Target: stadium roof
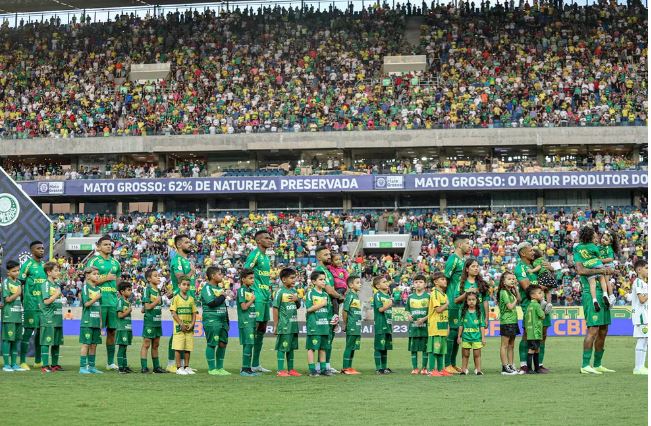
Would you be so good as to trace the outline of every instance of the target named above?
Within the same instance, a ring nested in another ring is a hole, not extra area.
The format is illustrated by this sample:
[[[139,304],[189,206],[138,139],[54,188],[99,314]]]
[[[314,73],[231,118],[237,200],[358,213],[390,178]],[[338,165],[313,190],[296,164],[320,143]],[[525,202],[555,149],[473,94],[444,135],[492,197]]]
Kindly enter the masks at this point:
[[[79,10],[88,9],[110,8],[159,6],[181,4],[187,5],[201,3],[208,3],[204,0],[0,0],[0,13],[18,13],[33,12]],[[215,3],[220,3],[216,0]]]

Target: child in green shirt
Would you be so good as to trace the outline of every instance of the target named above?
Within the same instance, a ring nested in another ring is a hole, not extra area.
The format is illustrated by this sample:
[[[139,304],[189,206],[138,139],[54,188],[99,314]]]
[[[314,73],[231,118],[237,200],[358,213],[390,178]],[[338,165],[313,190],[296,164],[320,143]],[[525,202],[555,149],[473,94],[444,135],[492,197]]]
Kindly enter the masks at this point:
[[[118,373],[123,374],[134,372],[128,367],[127,356],[127,351],[128,347],[132,342],[132,328],[131,317],[132,307],[129,300],[132,294],[132,287],[130,283],[122,280],[118,285],[118,290],[119,296],[116,309],[118,319],[117,323],[116,340],[118,347],[118,352],[117,356],[118,362]]]
[[[543,337],[543,322],[545,315],[540,303],[543,299],[543,292],[541,288],[537,286],[529,286],[527,289],[527,296],[531,301],[528,306],[526,311],[524,320],[526,333],[527,337],[528,351],[527,365],[528,369],[527,374],[540,374],[539,355],[540,347]]]
[[[95,267],[88,267],[85,271],[85,282],[83,287],[81,296],[82,308],[82,317],[80,325],[79,343],[81,344],[80,359],[80,374],[99,374],[102,372],[97,370],[95,365],[96,349],[98,344],[101,344],[101,308],[100,304],[101,294],[101,290],[97,286],[100,277],[99,270]]]

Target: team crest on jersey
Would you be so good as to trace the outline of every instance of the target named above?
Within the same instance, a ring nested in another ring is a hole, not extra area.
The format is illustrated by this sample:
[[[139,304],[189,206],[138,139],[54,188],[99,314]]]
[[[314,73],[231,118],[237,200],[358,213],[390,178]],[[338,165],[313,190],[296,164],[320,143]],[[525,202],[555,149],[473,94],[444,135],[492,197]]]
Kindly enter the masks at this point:
[[[50,342],[52,339],[49,335],[46,339],[47,342]]]
[[[9,337],[13,336],[13,331],[8,331],[8,335]]]
[[[219,336],[214,336],[214,338],[213,338],[216,342],[219,338]]]
[[[254,336],[254,334],[252,333],[248,335],[250,336],[249,337],[252,339]]]
[[[29,318],[29,323],[33,323],[34,321],[34,319],[33,318]]]
[[[123,342],[127,342],[127,337],[125,336],[123,336],[122,340]]]

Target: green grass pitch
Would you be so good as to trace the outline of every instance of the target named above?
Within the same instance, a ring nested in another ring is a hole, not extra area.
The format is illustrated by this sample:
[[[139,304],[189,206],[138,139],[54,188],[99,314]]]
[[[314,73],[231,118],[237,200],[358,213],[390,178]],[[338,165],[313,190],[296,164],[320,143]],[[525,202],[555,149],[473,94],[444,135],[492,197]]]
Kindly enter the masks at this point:
[[[112,372],[101,375],[78,375],[79,347],[76,337],[67,335],[61,361],[66,371],[46,375],[34,370],[22,373],[0,373],[0,393],[2,401],[2,423],[9,424],[269,424],[418,424],[522,424],[568,425],[647,424],[647,381],[645,376],[633,376],[634,339],[630,337],[609,337],[603,364],[618,372],[601,376],[584,376],[579,374],[581,355],[581,338],[567,337],[549,338],[545,363],[553,371],[550,375],[506,377],[499,375],[499,339],[489,338],[482,359],[486,376],[428,377],[409,375],[411,367],[406,338],[396,339],[389,355],[389,366],[397,373],[389,376],[376,376],[374,371],[372,339],[363,339],[361,351],[356,352],[354,367],[362,371],[362,376],[275,378],[276,359],[273,338],[266,338],[261,363],[274,371],[262,377],[246,378],[238,376],[242,350],[236,339],[231,339],[226,355],[225,366],[234,375],[229,377],[208,376],[206,369],[204,339],[196,339],[191,365],[199,370],[195,376],[139,374],[140,338],[136,338],[128,353],[129,365],[138,373],[123,375]],[[332,363],[335,368],[341,368],[343,339],[337,338]],[[306,351],[302,349],[296,353],[296,367],[302,373],[307,369]],[[97,362],[99,368],[106,365],[105,347],[100,347]],[[161,364],[165,365],[167,338],[161,344]]]

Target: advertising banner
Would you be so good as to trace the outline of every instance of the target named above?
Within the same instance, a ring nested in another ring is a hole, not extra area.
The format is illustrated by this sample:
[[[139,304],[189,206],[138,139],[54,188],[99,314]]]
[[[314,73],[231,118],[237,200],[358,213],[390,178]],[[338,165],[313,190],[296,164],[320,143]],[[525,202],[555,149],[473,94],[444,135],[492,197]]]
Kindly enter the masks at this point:
[[[550,172],[528,173],[485,173],[378,175],[275,176],[263,177],[172,178],[150,179],[90,179],[59,181],[45,181],[23,182],[19,184],[27,194],[33,197],[73,196],[166,195],[180,194],[189,195],[252,193],[316,193],[391,191],[439,191],[488,190],[545,189],[598,189],[645,188],[648,184],[647,171],[616,171],[612,172]]]

